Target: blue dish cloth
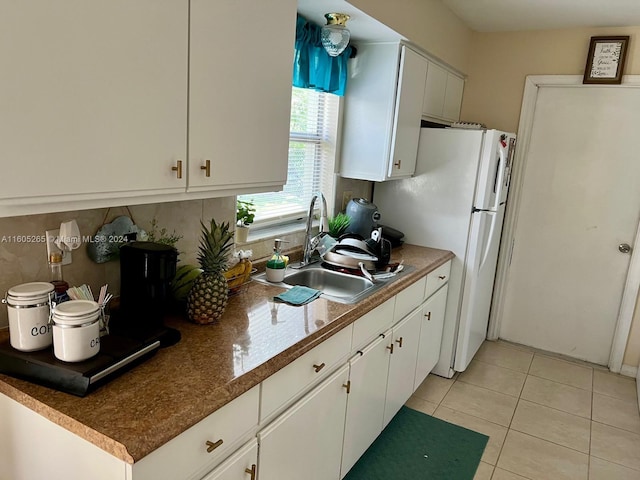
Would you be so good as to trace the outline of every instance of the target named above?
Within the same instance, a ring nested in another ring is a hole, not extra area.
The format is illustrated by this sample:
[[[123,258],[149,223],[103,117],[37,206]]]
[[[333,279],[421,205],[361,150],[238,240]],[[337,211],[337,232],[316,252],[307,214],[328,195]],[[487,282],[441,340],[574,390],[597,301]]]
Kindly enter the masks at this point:
[[[321,295],[321,291],[303,286],[295,286],[285,292],[274,297],[274,300],[290,304],[291,305],[303,305],[309,303],[317,298]]]

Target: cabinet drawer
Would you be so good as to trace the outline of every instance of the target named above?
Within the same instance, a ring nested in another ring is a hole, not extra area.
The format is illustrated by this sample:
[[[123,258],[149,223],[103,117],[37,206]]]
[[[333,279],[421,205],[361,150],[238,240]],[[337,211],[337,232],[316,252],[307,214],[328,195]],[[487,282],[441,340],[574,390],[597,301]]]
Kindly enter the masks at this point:
[[[352,339],[352,324],[320,344],[262,382],[262,393],[261,398],[260,421],[262,423],[281,407],[294,399],[308,388],[331,372],[332,368],[347,357],[350,351]]]
[[[353,331],[352,352],[363,347],[368,343],[377,335],[387,330],[392,326],[394,315],[395,296],[370,312],[359,318],[353,325]]]
[[[396,295],[394,318],[394,323],[400,320],[420,305],[424,299],[426,281],[426,277],[423,277]]]
[[[451,264],[451,260],[450,260],[427,275],[425,293],[424,298],[428,298],[439,289],[448,282],[450,274]]]
[[[163,478],[180,479],[200,478],[204,474],[209,471],[237,447],[240,442],[246,439],[248,433],[254,434],[258,424],[259,386],[255,386],[250,390],[218,410],[133,465],[134,478],[147,480]]]
[[[233,454],[213,471],[201,480],[255,480],[257,467],[257,457],[258,447],[256,438],[252,438],[247,444]]]

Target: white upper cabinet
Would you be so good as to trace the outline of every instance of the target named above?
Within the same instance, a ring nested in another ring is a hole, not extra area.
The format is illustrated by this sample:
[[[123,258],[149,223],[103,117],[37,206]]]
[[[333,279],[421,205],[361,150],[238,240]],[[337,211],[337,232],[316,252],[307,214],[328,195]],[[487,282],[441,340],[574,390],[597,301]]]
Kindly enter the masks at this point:
[[[286,183],[288,159],[288,146],[292,83],[292,74],[297,4],[295,0],[280,0],[276,2],[224,0],[191,0],[191,30],[189,94],[189,159],[188,192],[215,189],[230,190],[234,193],[251,189],[276,190]]]
[[[4,2],[0,8],[0,133],[0,154],[3,166],[3,180],[0,192],[0,213],[9,205],[90,199],[95,197],[132,196],[185,191],[186,179],[178,179],[171,169],[177,161],[186,159],[188,12],[185,3],[150,0],[120,0],[98,1],[62,0],[54,2],[43,0],[26,0],[18,2]]]
[[[426,79],[422,112],[423,116],[437,120],[442,120],[454,122],[459,120],[464,84],[464,79],[458,75],[433,62],[429,61]]]
[[[0,216],[5,216],[225,195],[280,188],[286,180],[292,64],[296,17],[296,0],[272,2],[130,0],[27,0],[3,2],[0,8],[0,152],[4,176],[0,193]]]
[[[344,100],[344,114],[340,174],[344,177],[375,181],[408,177],[414,174],[428,61],[425,57],[402,44],[394,43],[358,44],[357,57],[351,62],[349,79]]]
[[[411,176],[415,171],[420,130],[421,106],[420,100],[422,97],[419,92],[424,91],[425,80],[427,71],[427,62],[424,57],[403,46],[402,51],[394,123],[394,129],[391,139],[391,153],[387,172],[388,178],[401,178]]]

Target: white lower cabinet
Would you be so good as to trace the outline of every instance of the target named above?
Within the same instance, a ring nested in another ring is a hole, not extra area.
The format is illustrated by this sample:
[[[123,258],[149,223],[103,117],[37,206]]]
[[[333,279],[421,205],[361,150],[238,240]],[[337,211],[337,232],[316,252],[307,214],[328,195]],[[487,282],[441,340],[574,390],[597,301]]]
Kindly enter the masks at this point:
[[[162,478],[169,478],[173,480],[187,479],[192,480],[199,479],[208,474],[224,460],[255,435],[258,423],[259,395],[259,386],[257,385],[251,389],[224,406],[140,460],[133,465],[133,480],[154,480]]]
[[[389,368],[383,423],[384,428],[414,392],[414,382],[422,313],[422,309],[416,309],[392,328],[392,337],[387,342],[387,347],[390,353]]]
[[[321,480],[338,479],[340,474],[344,427],[347,399],[349,365],[344,365],[269,425],[258,433],[260,455],[259,460],[259,480]]]
[[[255,437],[209,474],[205,476],[202,480],[256,480],[257,476],[257,466],[258,448],[257,439]]]
[[[129,480],[129,465],[106,452],[94,444],[78,436],[61,426],[56,424],[7,396],[0,394],[0,480],[27,480],[36,479],[59,480]]]
[[[380,336],[365,348],[357,352],[355,356],[350,360],[350,373],[349,377],[350,389],[347,401],[347,408],[342,459],[341,478],[351,469],[356,462],[382,431],[387,385],[387,377],[389,366],[389,359],[388,342],[391,337],[391,330]]]
[[[438,362],[440,353],[448,288],[447,284],[429,298],[424,304],[421,311],[421,325],[414,386],[414,390],[418,388]]]
[[[449,264],[445,264],[362,317],[275,374],[132,465],[120,460],[6,396],[0,395],[0,423],[0,478],[24,479],[39,478],[72,480],[77,479],[140,480],[168,478],[175,480],[337,480],[344,477],[432,369],[439,357],[447,293],[447,285],[437,286],[447,281]],[[439,289],[421,305],[423,296],[431,292],[430,287]],[[259,410],[267,407],[272,415],[259,415]]]

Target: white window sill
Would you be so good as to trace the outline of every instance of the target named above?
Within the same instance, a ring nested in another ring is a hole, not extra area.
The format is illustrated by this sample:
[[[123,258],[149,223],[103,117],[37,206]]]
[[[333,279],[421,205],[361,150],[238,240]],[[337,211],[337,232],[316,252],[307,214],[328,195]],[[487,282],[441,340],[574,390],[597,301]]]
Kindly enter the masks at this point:
[[[236,250],[253,250],[252,259],[256,260],[272,255],[274,244],[274,239],[282,239],[285,243],[281,246],[284,251],[297,247],[302,246],[304,241],[305,229],[305,222],[293,222],[289,223],[265,227],[250,227],[247,242],[236,242]],[[318,224],[314,221],[314,226]]]

